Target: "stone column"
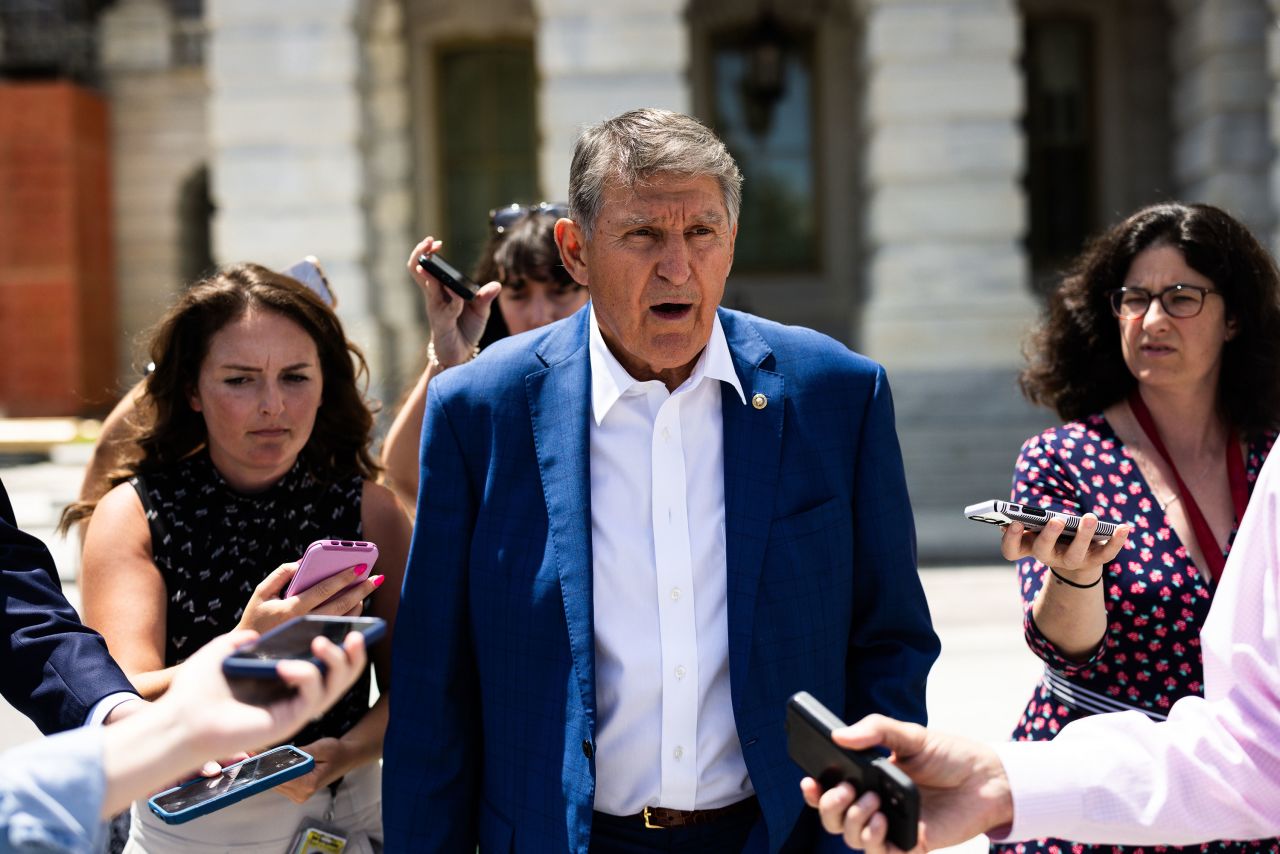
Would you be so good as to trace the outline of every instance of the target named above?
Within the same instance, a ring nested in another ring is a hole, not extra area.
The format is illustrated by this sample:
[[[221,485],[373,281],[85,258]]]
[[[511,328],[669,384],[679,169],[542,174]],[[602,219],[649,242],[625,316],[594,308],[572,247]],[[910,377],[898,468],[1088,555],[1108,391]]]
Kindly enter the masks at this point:
[[[369,355],[376,397],[386,398],[382,328],[370,265],[372,255],[368,206],[370,179],[366,171],[361,28],[373,0],[281,0],[269,4],[253,0],[209,0],[205,9],[209,32],[208,65],[212,195],[217,209],[213,239],[215,258],[221,263],[250,260],[278,269],[312,253],[320,258],[339,298],[339,312],[348,334]]]
[[[367,0],[360,28],[364,53],[363,96],[365,142],[362,148],[367,187],[370,299],[371,311],[378,319],[379,340],[376,355],[380,370],[374,379],[380,386],[384,407],[379,419],[388,422],[400,394],[421,367],[426,338],[417,321],[420,312],[415,287],[405,268],[405,260],[417,239],[413,229],[413,163],[405,12],[402,0]]]
[[[691,111],[691,97],[687,74],[689,39],[683,15],[685,0],[637,0],[627,3],[601,3],[596,0],[534,0],[539,19],[536,53],[542,85],[539,95],[539,127],[543,144],[539,156],[539,181],[546,198],[565,199],[573,145],[581,127],[637,107],[658,107],[684,112]]]
[[[1266,0],[1174,0],[1175,26],[1171,55],[1177,76],[1172,103],[1175,128],[1174,167],[1180,198],[1211,203],[1233,212],[1260,235],[1269,235],[1276,222],[1276,207],[1269,179],[1275,154],[1274,130],[1269,132],[1267,104],[1274,96],[1274,83],[1267,67],[1267,38],[1275,39],[1275,24]]]
[[[139,379],[132,342],[159,317],[182,287],[182,225],[179,214],[182,189],[207,161],[206,108],[208,93],[202,68],[197,64],[183,64],[173,50],[176,21],[165,0],[121,0],[103,13],[99,25],[104,87],[110,104],[113,209],[115,229],[115,277],[119,291],[119,356],[117,368],[123,391]]]
[[[868,355],[887,365],[897,401],[898,421],[918,523],[921,553],[933,559],[958,558],[982,548],[992,554],[991,538],[961,517],[964,504],[1006,495],[1017,446],[1040,422],[1020,400],[1013,379],[1021,363],[1019,344],[1035,314],[1022,238],[1026,227],[1023,189],[1024,145],[1019,127],[1024,88],[1017,58],[1020,48],[1020,21],[1014,0],[865,0],[865,276],[869,298],[863,314],[862,340]]]

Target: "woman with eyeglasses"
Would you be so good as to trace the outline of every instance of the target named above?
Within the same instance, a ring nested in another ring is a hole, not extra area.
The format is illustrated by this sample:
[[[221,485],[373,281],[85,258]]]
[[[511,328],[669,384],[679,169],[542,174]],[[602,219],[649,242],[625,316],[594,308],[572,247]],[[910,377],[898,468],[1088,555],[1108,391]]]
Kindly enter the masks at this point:
[[[381,455],[385,483],[393,490],[411,516],[415,513],[419,480],[418,451],[428,385],[436,374],[474,358],[482,347],[499,338],[526,332],[572,315],[589,301],[587,289],[573,280],[561,262],[554,236],[555,222],[568,214],[567,206],[544,203],[528,207],[513,205],[490,211],[491,237],[475,269],[474,280],[484,283],[474,299],[464,302],[419,266],[418,257],[439,252],[443,243],[428,235],[410,252],[407,267],[424,295],[429,331],[425,368],[403,404],[386,436]],[[496,299],[497,313],[490,314]]]
[[[1061,522],[1051,522],[1037,535],[1014,523],[1005,530],[1001,546],[1004,557],[1017,562],[1026,640],[1046,669],[1013,734],[1015,740],[1049,740],[1070,721],[1099,712],[1134,710],[1160,721],[1181,697],[1203,693],[1199,634],[1255,479],[1275,440],[1280,417],[1280,277],[1275,262],[1243,225],[1217,207],[1169,203],[1143,208],[1093,241],[1073,263],[1065,279],[1050,298],[1047,318],[1033,335],[1020,385],[1030,401],[1053,408],[1066,422],[1025,442],[1014,469],[1012,500],[1028,506],[1085,515],[1076,538],[1063,539]],[[1046,839],[991,848],[1011,854],[1124,852],[1132,849]],[[1278,840],[1214,843],[1197,851],[1278,851]],[[1090,541],[1098,519],[1123,525],[1106,543]]]

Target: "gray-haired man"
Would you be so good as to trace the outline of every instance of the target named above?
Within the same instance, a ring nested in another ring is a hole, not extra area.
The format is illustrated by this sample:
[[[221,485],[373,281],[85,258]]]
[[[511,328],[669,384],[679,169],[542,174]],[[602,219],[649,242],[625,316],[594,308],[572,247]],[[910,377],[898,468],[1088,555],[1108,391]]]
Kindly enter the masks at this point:
[[[741,176],[723,144],[694,118],[658,110],[637,110],[587,129],[577,143],[570,176],[570,216],[556,225],[565,267],[591,293],[591,303],[571,318],[494,345],[475,361],[442,376],[428,398],[418,515],[397,636],[384,776],[384,818],[388,850],[684,850],[717,851],[810,849],[820,837],[814,814],[803,815],[798,770],[787,758],[782,724],[787,696],[805,688],[851,719],[873,710],[922,721],[925,677],[939,649],[915,568],[914,537],[885,372],[828,337],[719,308],[736,240]]]

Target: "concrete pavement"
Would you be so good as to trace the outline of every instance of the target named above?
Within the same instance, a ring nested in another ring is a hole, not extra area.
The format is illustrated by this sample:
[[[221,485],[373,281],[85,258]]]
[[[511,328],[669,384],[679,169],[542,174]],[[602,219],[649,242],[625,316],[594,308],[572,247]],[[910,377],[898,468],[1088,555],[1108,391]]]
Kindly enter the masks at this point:
[[[1022,637],[1019,599],[1010,565],[928,568],[921,572],[936,628],[942,640],[942,654],[930,677],[927,696],[932,726],[992,742],[1007,738],[1027,700],[1040,669],[1038,660],[1028,651]],[[45,541],[53,551],[69,599],[78,606],[78,591],[73,581],[79,565],[76,539],[61,539],[52,532],[62,507],[77,494],[89,445],[69,444],[55,446],[51,460],[6,466],[0,456],[0,477],[9,493],[20,525]],[[38,736],[38,732],[26,719],[0,700],[0,750]],[[985,841],[976,840],[953,849],[960,854],[974,854],[985,849]],[[991,541],[992,556],[997,554],[998,540],[994,532]]]

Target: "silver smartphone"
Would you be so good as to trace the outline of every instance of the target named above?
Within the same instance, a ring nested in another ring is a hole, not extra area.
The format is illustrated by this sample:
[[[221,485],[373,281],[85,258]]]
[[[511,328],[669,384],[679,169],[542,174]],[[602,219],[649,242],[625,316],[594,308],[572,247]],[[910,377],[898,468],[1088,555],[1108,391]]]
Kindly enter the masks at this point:
[[[972,520],[1004,527],[1015,521],[1022,523],[1030,531],[1040,531],[1050,519],[1061,519],[1067,524],[1059,538],[1063,540],[1073,539],[1082,521],[1081,516],[998,500],[991,500],[967,506],[963,515]],[[1092,539],[1096,543],[1105,543],[1113,536],[1118,525],[1099,520]]]
[[[337,304],[337,298],[319,261],[315,256],[309,255],[302,260],[280,272],[297,280],[315,293],[328,305],[333,309]]]

